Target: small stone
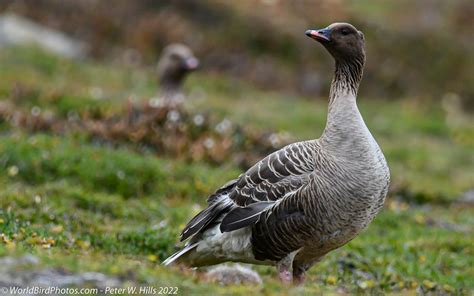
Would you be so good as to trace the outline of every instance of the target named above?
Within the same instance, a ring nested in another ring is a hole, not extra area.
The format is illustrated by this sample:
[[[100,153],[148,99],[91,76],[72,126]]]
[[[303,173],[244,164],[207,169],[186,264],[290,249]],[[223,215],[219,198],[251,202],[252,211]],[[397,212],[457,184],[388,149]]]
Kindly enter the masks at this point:
[[[234,265],[221,265],[214,267],[210,268],[206,274],[205,273],[205,278],[207,281],[217,283],[221,285],[239,285],[244,284],[259,285],[263,283],[258,273],[247,267],[245,267],[239,264]]]
[[[457,203],[472,206],[474,206],[474,189],[470,189],[464,193],[457,199]]]

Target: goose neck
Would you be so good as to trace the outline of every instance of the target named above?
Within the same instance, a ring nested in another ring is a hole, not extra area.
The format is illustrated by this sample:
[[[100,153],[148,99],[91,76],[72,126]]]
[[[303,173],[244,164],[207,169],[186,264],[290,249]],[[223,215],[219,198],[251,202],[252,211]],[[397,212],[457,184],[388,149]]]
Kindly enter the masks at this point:
[[[334,101],[334,100],[340,97],[344,97],[351,96],[356,97],[360,82],[362,80],[364,61],[364,59],[355,59],[349,62],[345,61],[338,61],[336,60],[334,76],[331,84],[330,95],[330,106]]]
[[[323,142],[330,146],[338,147],[343,142],[355,137],[359,134],[359,131],[366,130],[365,124],[358,109],[356,101],[357,91],[362,77],[363,61],[356,60],[350,63],[336,61],[336,67],[334,77],[331,86],[328,113],[326,127],[321,138]]]

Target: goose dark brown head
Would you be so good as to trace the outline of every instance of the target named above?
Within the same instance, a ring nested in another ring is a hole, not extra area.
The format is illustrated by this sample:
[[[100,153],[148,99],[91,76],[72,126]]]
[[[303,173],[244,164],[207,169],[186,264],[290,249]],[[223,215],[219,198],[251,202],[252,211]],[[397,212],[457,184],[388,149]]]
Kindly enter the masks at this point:
[[[157,73],[159,82],[161,87],[168,90],[179,89],[186,75],[197,68],[199,64],[198,60],[187,46],[180,44],[171,44],[164,49],[157,66]]]
[[[365,61],[365,45],[364,36],[362,32],[358,30],[352,25],[348,23],[334,23],[324,29],[314,30],[307,30],[304,34],[321,43],[330,53],[335,59],[338,62],[346,63],[354,60]]]

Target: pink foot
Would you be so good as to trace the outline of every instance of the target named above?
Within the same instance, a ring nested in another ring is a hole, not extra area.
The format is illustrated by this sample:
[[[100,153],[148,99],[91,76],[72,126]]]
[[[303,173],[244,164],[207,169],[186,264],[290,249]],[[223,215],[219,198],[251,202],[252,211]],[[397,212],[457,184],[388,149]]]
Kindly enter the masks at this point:
[[[292,282],[292,274],[289,270],[285,269],[279,271],[279,277],[282,282],[286,284],[291,284]]]

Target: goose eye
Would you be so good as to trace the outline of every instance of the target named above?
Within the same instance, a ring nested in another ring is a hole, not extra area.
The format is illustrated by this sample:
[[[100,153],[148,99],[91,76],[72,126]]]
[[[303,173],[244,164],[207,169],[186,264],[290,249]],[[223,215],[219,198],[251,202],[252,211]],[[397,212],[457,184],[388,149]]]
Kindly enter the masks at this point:
[[[348,35],[349,33],[350,32],[346,29],[342,29],[341,31],[342,35]]]

